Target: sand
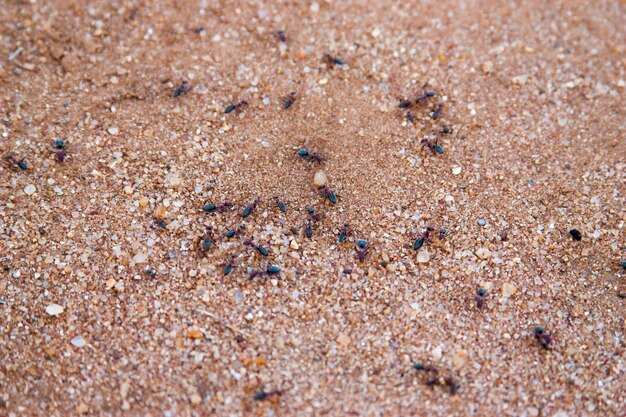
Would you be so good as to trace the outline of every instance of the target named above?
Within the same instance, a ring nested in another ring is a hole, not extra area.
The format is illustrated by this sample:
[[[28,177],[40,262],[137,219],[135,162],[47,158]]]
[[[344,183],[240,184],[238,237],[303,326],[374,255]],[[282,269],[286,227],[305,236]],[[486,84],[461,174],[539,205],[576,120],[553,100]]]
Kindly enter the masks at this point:
[[[307,416],[625,416],[626,400],[625,305],[626,301],[625,176],[625,2],[387,1],[250,2],[202,1],[33,1],[6,1],[0,9],[0,150],[4,156],[0,172],[0,416],[126,415]],[[321,169],[338,203],[332,204],[313,182]],[[545,350],[533,335],[537,325],[551,338]],[[208,214],[202,206],[228,202],[234,207]],[[434,230],[419,251],[412,247],[430,225]],[[258,197],[259,203],[245,220],[241,211]],[[350,225],[345,242],[337,242],[344,222]],[[298,157],[297,151],[304,148],[321,159]],[[248,102],[226,115],[226,106]],[[400,100],[412,100],[411,108],[399,108]],[[265,273],[272,264],[281,268],[278,274]],[[579,242],[569,233],[572,228],[582,233]],[[485,288],[479,309],[475,293]],[[416,99],[431,90],[435,97]]]

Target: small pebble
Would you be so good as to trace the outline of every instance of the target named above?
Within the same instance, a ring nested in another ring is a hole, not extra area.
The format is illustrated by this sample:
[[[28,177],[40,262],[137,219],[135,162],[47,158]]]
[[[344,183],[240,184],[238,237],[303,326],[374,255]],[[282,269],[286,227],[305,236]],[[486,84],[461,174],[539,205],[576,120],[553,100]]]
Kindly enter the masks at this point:
[[[23,190],[25,194],[30,196],[31,195],[35,193],[36,189],[35,185],[31,184],[27,185]]]
[[[430,261],[430,254],[427,249],[424,249],[419,251],[416,259],[418,263],[426,263]]]
[[[454,175],[458,175],[462,172],[462,168],[459,166],[456,166],[452,167],[452,174]]]
[[[512,284],[508,283],[504,283],[501,290],[503,296],[508,298],[515,294],[517,290],[516,286]]]
[[[52,316],[57,316],[63,313],[65,308],[57,304],[50,304],[45,308],[46,313]]]
[[[482,219],[479,219],[477,222],[481,227],[486,225],[486,220]]]
[[[319,187],[324,186],[327,182],[327,177],[323,170],[322,172],[321,170],[316,172],[315,172],[313,181],[315,185]]]
[[[108,133],[112,135],[116,135],[118,132],[119,131],[117,127],[110,127],[107,131]]]
[[[491,253],[488,248],[484,247],[482,247],[477,250],[476,251],[476,256],[481,259],[488,259],[491,255]]]
[[[76,337],[72,338],[71,343],[74,347],[80,348],[84,347],[87,343],[83,336],[75,336]]]

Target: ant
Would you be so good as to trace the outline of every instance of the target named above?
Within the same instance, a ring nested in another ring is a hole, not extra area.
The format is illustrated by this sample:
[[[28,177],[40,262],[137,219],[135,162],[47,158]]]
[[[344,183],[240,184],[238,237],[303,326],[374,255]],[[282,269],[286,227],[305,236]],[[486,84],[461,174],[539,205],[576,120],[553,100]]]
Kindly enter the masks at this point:
[[[251,239],[247,239],[243,242],[245,246],[249,246],[254,249],[258,252],[263,256],[268,256],[269,252],[269,250],[265,247],[253,243]]]
[[[234,253],[229,259],[228,263],[224,266],[223,272],[224,276],[226,276],[230,274],[234,268],[235,258]]]
[[[257,401],[261,401],[272,398],[273,397],[278,397],[282,396],[283,392],[280,390],[276,390],[267,392],[263,390],[259,390],[254,394],[253,398]]]
[[[412,112],[411,111],[407,111],[406,113],[406,117],[409,121],[409,122],[413,124],[415,120],[415,118]]]
[[[290,92],[290,93],[286,99],[284,101],[284,109],[286,110],[290,108],[295,101],[296,100],[296,96],[295,92]]]
[[[433,240],[433,233],[435,230],[435,228],[431,226],[427,226],[425,231],[419,238],[414,241],[413,246],[413,250],[419,250],[423,245],[428,244]],[[448,230],[442,228],[439,232],[437,237],[441,240],[445,239],[450,233]]]
[[[313,222],[316,222],[320,220],[320,217],[311,206],[306,209],[309,214],[306,221],[305,234],[307,238],[311,238],[313,234]]]
[[[201,240],[200,244],[202,252],[206,252],[211,248],[212,244],[212,231],[210,227],[207,227],[204,235]]]
[[[185,94],[192,89],[192,85],[186,81],[184,79],[181,84],[174,90],[173,95],[174,97],[178,97],[184,94]]]
[[[423,93],[425,94],[420,94],[416,97],[415,101],[416,105],[419,104],[427,102],[428,100],[436,95],[435,91],[430,90]]]
[[[444,126],[443,127],[441,133],[445,134],[449,134],[453,132],[452,131],[451,127],[450,127],[446,125]]]
[[[340,243],[344,242],[347,237],[351,232],[351,231],[350,227],[348,223],[344,223],[344,224],[340,230],[340,232],[338,238],[338,242]]]
[[[250,273],[250,279],[254,279],[256,277],[261,277],[275,275],[279,273],[281,268],[276,265],[272,265],[267,267],[266,271],[260,270],[252,270]]]
[[[231,238],[235,236],[236,234],[240,233],[243,228],[244,228],[242,224],[235,229],[231,229],[226,232],[225,235],[226,238]]]
[[[203,206],[203,210],[210,213],[215,212],[220,212],[220,213],[230,209],[233,207],[233,203],[230,201],[225,201],[224,203],[217,205],[213,203],[208,203]]]
[[[477,294],[475,298],[477,307],[478,309],[482,309],[484,302],[484,298],[486,294],[486,289],[482,287],[481,287],[477,289]]]
[[[428,139],[429,138],[424,138],[421,142],[423,145],[425,149],[429,149],[433,154],[437,153],[438,154],[443,154],[444,150],[442,146],[438,144],[438,137],[434,140]]]
[[[252,203],[245,207],[243,211],[242,212],[242,217],[245,218],[249,216],[256,207],[259,202],[259,198],[257,197]]]
[[[357,252],[356,256],[359,261],[362,262],[364,261],[367,255],[369,250],[369,246],[367,242],[367,241],[360,239],[361,240],[357,240],[356,244],[357,248]]]
[[[401,100],[400,99],[398,107],[401,108],[408,108],[412,106],[414,104],[409,100],[403,100],[405,99]]]
[[[236,110],[238,111],[240,110],[244,107],[248,105],[248,101],[243,100],[235,104],[231,103],[225,107],[224,112],[226,114],[230,113]]]
[[[322,61],[327,64],[330,68],[334,68],[336,65],[340,65],[340,66],[344,64],[343,60],[341,58],[333,56],[333,55],[327,53],[323,55]]]
[[[286,207],[284,203],[277,197],[279,196],[275,196],[274,198],[278,207],[281,212],[285,213],[286,211]]]
[[[436,120],[440,118],[441,110],[442,110],[444,105],[443,102],[441,102],[437,104],[437,105],[433,110],[432,115],[432,119],[435,120]]]
[[[285,31],[283,30],[278,30],[276,33],[277,39],[278,37],[279,42],[286,43],[287,40]]]
[[[25,158],[20,159],[22,160],[17,160],[13,155],[9,153],[9,154],[5,155],[5,160],[12,166],[16,166],[20,169],[25,171],[28,167],[26,161],[25,163]]]
[[[552,340],[551,336],[545,332],[545,331],[544,327],[539,326],[534,328],[534,336],[537,341],[543,349],[548,350],[550,349],[550,344]]]
[[[320,155],[318,154],[313,152],[309,152],[306,148],[301,148],[303,149],[298,150],[297,155],[302,158],[310,161],[314,161],[318,163],[320,163],[325,159]]]
[[[333,205],[337,203],[337,196],[335,192],[329,189],[326,185],[323,185],[318,187],[318,189],[320,193],[324,198],[328,198],[328,199]]]
[[[56,154],[56,158],[59,163],[63,163],[65,160],[67,156],[66,149],[66,142],[61,139],[56,139],[54,143],[55,148],[57,149]]]
[[[432,366],[425,366],[419,363],[413,365],[413,369],[426,373],[429,377],[425,380],[424,384],[429,386],[438,385],[443,385],[449,387],[450,393],[455,395],[459,388],[458,384],[451,376],[443,378],[439,377],[439,370]]]

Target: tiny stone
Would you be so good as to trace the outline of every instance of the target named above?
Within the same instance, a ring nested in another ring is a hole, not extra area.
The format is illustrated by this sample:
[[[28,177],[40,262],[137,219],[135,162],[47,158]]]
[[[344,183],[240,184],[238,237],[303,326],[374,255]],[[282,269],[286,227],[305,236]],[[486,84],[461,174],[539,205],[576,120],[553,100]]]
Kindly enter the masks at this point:
[[[480,247],[476,252],[476,256],[480,258],[481,259],[487,259],[491,256],[491,252],[485,247]]]
[[[340,334],[337,339],[337,344],[338,342],[341,346],[346,347],[350,345],[351,343],[351,338],[348,336],[344,334]]]
[[[436,346],[432,351],[432,356],[435,361],[437,361],[441,360],[442,356],[442,350],[441,346]]]
[[[489,73],[493,71],[494,67],[494,65],[492,61],[487,61],[482,64],[482,69],[484,73]]]
[[[460,166],[454,166],[453,168],[452,166],[452,171],[453,175],[459,175],[461,173],[462,169]]]
[[[36,187],[32,184],[30,184],[26,186],[23,191],[24,191],[25,194],[30,196],[31,195],[35,193],[36,189]]]
[[[57,304],[50,304],[45,308],[46,313],[52,316],[57,316],[63,313],[65,308]]]
[[[196,406],[200,404],[202,400],[201,396],[198,394],[196,393],[190,396],[190,401],[192,405]]]
[[[118,132],[118,128],[116,127],[111,127],[107,130],[108,132],[108,133],[112,135],[116,135]]]
[[[316,186],[321,187],[319,186],[324,186],[327,182],[327,177],[325,173],[322,170],[315,172],[313,181]]]
[[[508,298],[515,294],[517,290],[516,286],[512,284],[508,283],[504,283],[502,287],[502,294],[503,296]]]
[[[80,348],[84,347],[87,343],[83,336],[75,336],[76,337],[72,338],[71,343],[74,347]]]
[[[483,226],[487,225],[486,224],[486,221],[484,219],[480,219],[477,221],[478,225]]]
[[[417,258],[417,262],[420,263],[425,263],[429,262],[430,258],[430,254],[427,249],[423,249],[418,252]]]

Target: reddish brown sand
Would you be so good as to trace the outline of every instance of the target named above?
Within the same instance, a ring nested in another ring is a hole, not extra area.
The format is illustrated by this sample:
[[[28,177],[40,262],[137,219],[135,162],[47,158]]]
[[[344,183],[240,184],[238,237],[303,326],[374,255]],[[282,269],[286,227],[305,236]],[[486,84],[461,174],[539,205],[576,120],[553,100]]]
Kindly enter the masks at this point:
[[[624,1],[323,1],[312,2],[140,1],[5,0],[0,8],[0,150],[5,157],[0,172],[0,416],[134,415],[299,416],[626,416],[626,273],[619,264],[626,259],[625,6]],[[316,191],[312,175],[321,168],[340,199],[334,207]],[[434,239],[418,253],[411,244],[428,225],[451,231],[446,240]],[[398,101],[434,89],[437,96],[411,110],[415,119],[411,125]],[[224,231],[242,224],[241,209],[258,195],[261,201],[236,238],[225,239]],[[234,210],[210,215],[201,209],[209,200],[234,202]],[[433,133],[440,137],[442,156],[423,149],[420,140]],[[320,215],[310,239],[303,235],[309,205]],[[553,339],[547,351],[533,337],[534,326],[543,326]],[[440,369],[436,385],[426,385],[430,372],[411,369],[417,362]],[[249,279],[250,269],[263,269],[279,264],[280,275]],[[247,237],[270,248],[267,259],[242,244]],[[295,156],[302,145],[324,157],[319,164]],[[363,263],[356,259],[355,239],[366,239],[370,249]],[[209,225],[215,238],[207,254],[200,253],[200,240]],[[353,229],[346,242],[337,245],[338,228],[347,221]],[[55,139],[66,140],[66,162],[57,162]],[[483,308],[478,310],[474,294],[481,285],[487,290]],[[192,90],[175,98],[172,93],[186,79]],[[246,100],[240,111],[224,114],[226,105]],[[278,391],[261,402],[252,398],[259,390]],[[344,61],[334,67],[323,62],[326,52]],[[296,102],[286,111],[282,100],[295,91]],[[231,254],[236,256],[232,273],[222,275]],[[437,121],[430,116],[438,102],[445,104]],[[274,195],[286,202],[285,215],[276,208]],[[444,382],[448,376],[459,386],[455,395]],[[570,237],[572,227],[583,233],[581,242]],[[284,28],[286,44],[275,35]],[[453,133],[439,134],[445,124]],[[16,166],[23,157],[27,170]]]

